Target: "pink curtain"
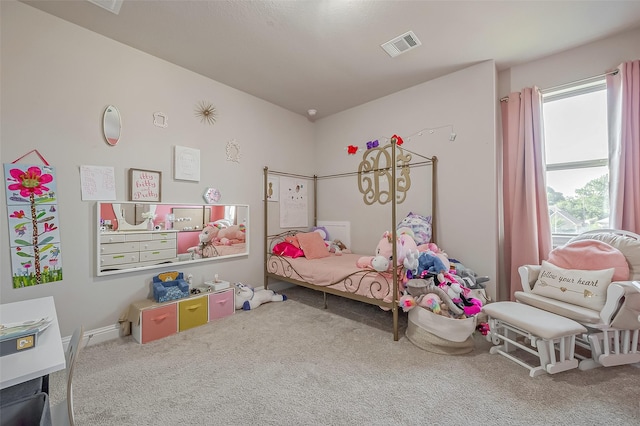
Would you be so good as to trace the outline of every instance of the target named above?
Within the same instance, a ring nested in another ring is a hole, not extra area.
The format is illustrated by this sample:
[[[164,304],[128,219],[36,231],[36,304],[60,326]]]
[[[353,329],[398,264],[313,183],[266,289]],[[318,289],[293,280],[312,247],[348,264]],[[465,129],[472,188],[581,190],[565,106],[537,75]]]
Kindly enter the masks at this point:
[[[607,74],[608,119],[609,131],[610,185],[610,227],[640,233],[640,59],[620,64],[617,75]]]
[[[517,271],[519,266],[526,264],[540,264],[542,260],[547,258],[552,246],[549,214],[546,194],[543,127],[542,122],[542,98],[538,88],[524,88],[521,93],[511,93],[508,98],[508,102],[501,102],[503,134],[503,196],[504,218],[504,255],[505,269],[509,283],[509,298],[514,301],[514,292],[523,289]]]

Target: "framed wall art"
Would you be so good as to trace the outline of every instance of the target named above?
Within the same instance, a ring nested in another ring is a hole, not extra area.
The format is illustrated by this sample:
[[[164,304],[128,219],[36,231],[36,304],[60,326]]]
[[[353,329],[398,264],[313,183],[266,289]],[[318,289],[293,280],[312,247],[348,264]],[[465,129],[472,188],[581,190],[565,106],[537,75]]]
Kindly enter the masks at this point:
[[[200,178],[200,150],[181,146],[175,146],[174,159],[174,179],[179,180],[186,180],[199,182]]]
[[[161,202],[161,181],[162,173],[158,171],[129,168],[129,200],[132,201],[155,202]]]

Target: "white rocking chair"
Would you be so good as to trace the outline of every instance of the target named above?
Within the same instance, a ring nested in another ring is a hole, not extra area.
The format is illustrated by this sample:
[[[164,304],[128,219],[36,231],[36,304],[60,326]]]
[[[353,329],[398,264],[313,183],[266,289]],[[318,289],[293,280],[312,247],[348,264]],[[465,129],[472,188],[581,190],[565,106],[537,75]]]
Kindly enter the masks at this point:
[[[603,366],[608,367],[640,362],[639,336],[640,332],[640,236],[631,232],[607,229],[587,232],[573,238],[569,243],[578,240],[590,239],[602,241],[619,250],[625,257],[629,266],[630,275],[627,281],[615,281],[608,285],[604,307],[598,311],[536,294],[532,292],[541,269],[541,265],[526,265],[519,268],[524,291],[514,293],[517,301],[573,320],[585,327],[588,331],[576,336],[576,346],[585,349],[590,355],[584,355],[585,351],[576,351],[575,356],[579,360],[578,369],[585,370]]]

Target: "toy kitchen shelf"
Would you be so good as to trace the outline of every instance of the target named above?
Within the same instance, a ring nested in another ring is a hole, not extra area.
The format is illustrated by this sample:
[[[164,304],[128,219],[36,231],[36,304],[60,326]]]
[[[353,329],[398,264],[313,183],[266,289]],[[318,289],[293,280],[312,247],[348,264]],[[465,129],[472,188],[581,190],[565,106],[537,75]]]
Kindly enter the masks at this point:
[[[234,293],[234,288],[227,288],[219,291],[205,292],[180,299],[159,303],[151,299],[140,300],[131,304],[128,313],[127,320],[131,322],[131,330],[133,338],[139,343],[143,344],[169,336],[177,333],[230,315],[235,312]]]

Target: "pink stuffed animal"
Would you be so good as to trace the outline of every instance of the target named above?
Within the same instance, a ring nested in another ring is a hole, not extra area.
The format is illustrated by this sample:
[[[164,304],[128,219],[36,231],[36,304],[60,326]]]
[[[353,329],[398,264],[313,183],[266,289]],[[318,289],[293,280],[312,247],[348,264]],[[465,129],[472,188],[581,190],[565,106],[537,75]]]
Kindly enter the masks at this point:
[[[219,230],[216,226],[206,225],[203,229],[199,235],[199,240],[200,244],[197,246],[188,248],[187,251],[193,254],[197,254],[204,258],[213,257],[217,256],[218,254],[214,246],[217,242]]]
[[[245,229],[244,225],[233,225],[228,227],[220,229],[217,236],[221,244],[226,245],[230,245],[236,243],[244,242],[246,237],[245,236]]]
[[[392,252],[393,248],[392,243],[392,233],[386,230],[376,248],[376,256],[365,256],[361,257],[357,260],[356,265],[361,268],[372,268],[379,272],[385,272],[391,270],[393,266],[391,262]],[[407,254],[413,251],[417,251],[417,247],[415,242],[411,236],[406,234],[397,235],[396,245],[397,255],[397,265],[401,267]]]

